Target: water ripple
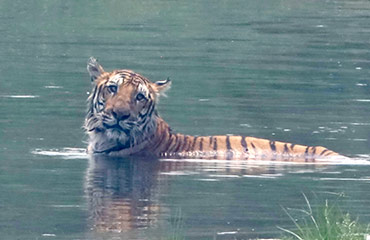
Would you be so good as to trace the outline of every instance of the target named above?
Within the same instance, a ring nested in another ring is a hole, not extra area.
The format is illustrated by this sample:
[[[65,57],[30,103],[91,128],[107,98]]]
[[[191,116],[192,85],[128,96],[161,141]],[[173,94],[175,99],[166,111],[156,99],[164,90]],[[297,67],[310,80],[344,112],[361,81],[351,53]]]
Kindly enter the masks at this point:
[[[88,156],[85,148],[64,148],[60,149],[47,149],[49,150],[41,149],[36,149],[31,152],[32,154],[48,156],[52,156],[52,157],[56,156],[61,157],[65,159],[76,159],[76,158],[80,159],[84,159],[88,158]]]
[[[22,99],[27,98],[25,99],[30,98],[37,98],[40,96],[36,95],[0,95],[1,98],[15,98]]]

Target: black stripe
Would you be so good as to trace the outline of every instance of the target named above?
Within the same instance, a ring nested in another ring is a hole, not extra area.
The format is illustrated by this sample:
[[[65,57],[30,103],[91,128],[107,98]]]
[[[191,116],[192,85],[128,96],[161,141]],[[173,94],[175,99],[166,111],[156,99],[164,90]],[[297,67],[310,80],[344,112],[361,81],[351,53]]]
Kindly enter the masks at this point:
[[[334,152],[330,150],[323,156],[328,156],[333,154]]]
[[[227,151],[233,150],[231,149],[230,136],[226,136],[226,147]]]
[[[245,136],[241,136],[241,146],[242,146],[244,151],[247,152],[248,152],[248,149],[246,141],[246,137]]]
[[[254,142],[251,142],[251,145],[255,151],[256,148],[254,144],[252,143]]]
[[[168,152],[169,148],[171,145],[173,140],[172,137],[172,133],[169,133],[169,138],[167,143],[166,146],[165,146],[163,151],[166,152]]]
[[[91,99],[94,99],[96,96],[98,88],[98,86],[95,86],[93,91],[93,95],[92,95]]]
[[[314,158],[316,155],[316,147],[313,147],[312,150],[313,150],[312,153],[311,153]]]
[[[200,140],[199,151],[203,151],[203,142],[204,138],[202,136]]]
[[[188,136],[188,140],[187,138],[188,144],[186,150],[188,153],[190,151],[193,144],[191,141],[192,136]]]
[[[194,143],[190,140],[192,140],[193,136],[189,136],[188,139],[188,145],[186,151],[189,152],[190,152],[193,144]]]
[[[305,160],[307,163],[308,159],[308,151],[310,147],[308,145],[305,150],[304,157],[305,155]]]
[[[326,152],[330,150],[326,149],[322,151],[319,155],[321,155],[321,156]]]
[[[270,146],[270,147],[272,151],[272,159],[270,160],[276,160],[276,154],[277,156],[276,151],[276,145],[275,141],[271,141],[269,142]]]
[[[177,139],[179,143],[174,151],[176,154],[178,152],[182,144],[182,140],[183,139],[179,138]],[[180,136],[185,137],[183,135]]]
[[[288,148],[287,143],[285,143],[284,146],[283,154],[286,153],[288,154],[289,153],[289,149]]]
[[[91,99],[90,107],[89,112],[90,112],[92,113],[95,106],[95,98],[97,90],[97,86],[95,86],[93,90],[93,92],[90,99]]]
[[[270,146],[270,147],[273,153],[276,153],[276,146],[275,141],[271,141],[269,142]]]
[[[285,143],[284,145],[284,149],[282,155],[284,161],[285,159],[285,161],[289,159],[290,157],[288,145],[288,143]]]
[[[308,145],[305,150],[305,155],[309,154],[308,153],[308,151],[310,147]]]
[[[247,152],[246,161],[249,157],[249,152],[246,140],[246,137],[245,136],[241,136],[241,144],[246,154]]]
[[[124,79],[122,80],[127,80],[132,79],[132,78],[134,75],[134,73],[130,71],[120,70],[119,72],[118,70],[118,74]]]
[[[212,139],[214,139],[213,151],[214,149],[215,153],[214,159],[217,159],[218,152],[217,151],[218,148],[217,143],[217,138],[216,137]]]
[[[194,150],[196,143],[198,137],[196,135],[193,140],[193,142],[190,149],[191,152],[194,152]]]
[[[99,97],[101,101],[102,100],[103,103],[105,100],[103,96],[104,94],[104,85],[100,85],[98,89],[97,88],[97,93],[95,97],[97,102],[99,101]]]
[[[252,146],[254,153],[254,158],[257,158],[257,151],[256,147],[253,142],[250,142],[251,147]]]
[[[102,85],[98,86],[97,85],[94,89],[93,98],[92,96],[91,112],[94,112],[95,109],[97,113],[98,111],[99,113],[99,110],[97,106],[97,105],[99,102],[99,98],[102,87]]]
[[[152,101],[151,100],[150,106],[147,108],[149,109],[147,113],[147,115],[151,116],[155,108],[154,106],[154,102]]]
[[[171,147],[172,148],[167,150],[167,151],[171,151],[169,153],[173,152],[174,151],[170,149],[174,148],[175,148],[177,144],[178,136],[177,134],[172,135],[175,137],[173,141],[171,141],[172,144],[172,142],[175,144]],[[170,144],[169,148],[171,146]]]
[[[184,135],[184,144],[182,148],[183,151],[186,151],[188,136],[186,135]]]
[[[231,146],[230,140],[230,136],[226,136],[226,149],[227,147],[226,158],[227,160],[231,160],[233,157],[233,152]]]
[[[151,109],[152,105],[152,101],[149,106],[145,109],[144,109],[141,111],[139,113],[139,117],[142,118],[146,117]],[[142,113],[143,110],[147,110],[144,112],[146,113]]]

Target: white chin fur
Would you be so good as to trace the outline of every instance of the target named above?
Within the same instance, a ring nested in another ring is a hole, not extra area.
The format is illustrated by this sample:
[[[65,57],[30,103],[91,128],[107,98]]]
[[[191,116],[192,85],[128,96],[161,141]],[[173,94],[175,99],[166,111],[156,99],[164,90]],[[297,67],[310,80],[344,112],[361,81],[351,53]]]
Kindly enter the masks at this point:
[[[127,142],[128,138],[128,136],[123,132],[116,129],[107,129],[106,131],[106,135],[108,139],[111,139],[119,142],[123,144]]]
[[[94,122],[96,129],[100,129],[100,131],[92,131],[88,132],[89,136],[89,146],[88,148],[89,152],[102,152],[113,148],[119,145],[129,146],[131,147],[141,143],[145,140],[145,137],[150,136],[155,132],[156,126],[156,121],[155,117],[151,117],[146,123],[139,126],[132,124],[128,124],[124,121],[120,121],[119,123],[122,129],[130,129],[128,136],[125,132],[114,128],[102,130],[103,124],[101,119],[98,119]]]
[[[129,142],[129,137],[123,132],[116,129],[106,129],[106,131],[104,132],[98,132],[89,134],[90,140],[89,149],[93,151],[104,151],[111,148],[116,147],[117,143],[121,143],[123,146],[128,140]]]

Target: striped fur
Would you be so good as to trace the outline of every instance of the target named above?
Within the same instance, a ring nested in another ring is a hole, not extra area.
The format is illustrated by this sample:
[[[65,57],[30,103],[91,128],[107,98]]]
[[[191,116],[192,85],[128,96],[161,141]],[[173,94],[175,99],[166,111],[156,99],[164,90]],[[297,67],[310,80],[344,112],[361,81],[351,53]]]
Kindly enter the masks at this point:
[[[216,159],[231,160],[235,159],[242,160],[252,159],[257,160],[314,161],[318,159],[339,158],[346,158],[337,153],[320,146],[313,147],[244,136],[190,136],[173,132],[167,123],[157,114],[156,105],[159,97],[165,90],[169,88],[171,83],[169,79],[153,83],[144,77],[130,70],[117,70],[107,73],[94,58],[90,58],[87,68],[93,83],[93,90],[88,99],[88,111],[84,126],[89,136],[89,153],[102,153],[114,156],[147,155],[153,155],[159,157],[178,158]]]

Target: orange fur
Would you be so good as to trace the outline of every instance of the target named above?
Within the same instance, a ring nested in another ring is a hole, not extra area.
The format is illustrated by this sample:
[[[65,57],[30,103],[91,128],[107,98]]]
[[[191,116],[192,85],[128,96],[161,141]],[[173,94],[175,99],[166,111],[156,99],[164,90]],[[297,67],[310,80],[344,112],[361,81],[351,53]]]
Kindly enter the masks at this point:
[[[346,158],[337,153],[320,146],[313,147],[263,139],[245,136],[191,136],[172,132],[169,126],[157,113],[156,106],[158,98],[164,91],[168,89],[171,83],[169,79],[153,83],[144,77],[130,70],[117,70],[110,72],[105,72],[95,59],[91,58],[88,64],[88,68],[94,87],[89,99],[89,108],[85,123],[85,127],[90,137],[89,151],[93,153],[104,153],[115,156],[146,155],[153,155],[158,157],[175,158],[188,158],[236,160],[265,160],[298,161],[310,162],[318,159],[339,158]]]

